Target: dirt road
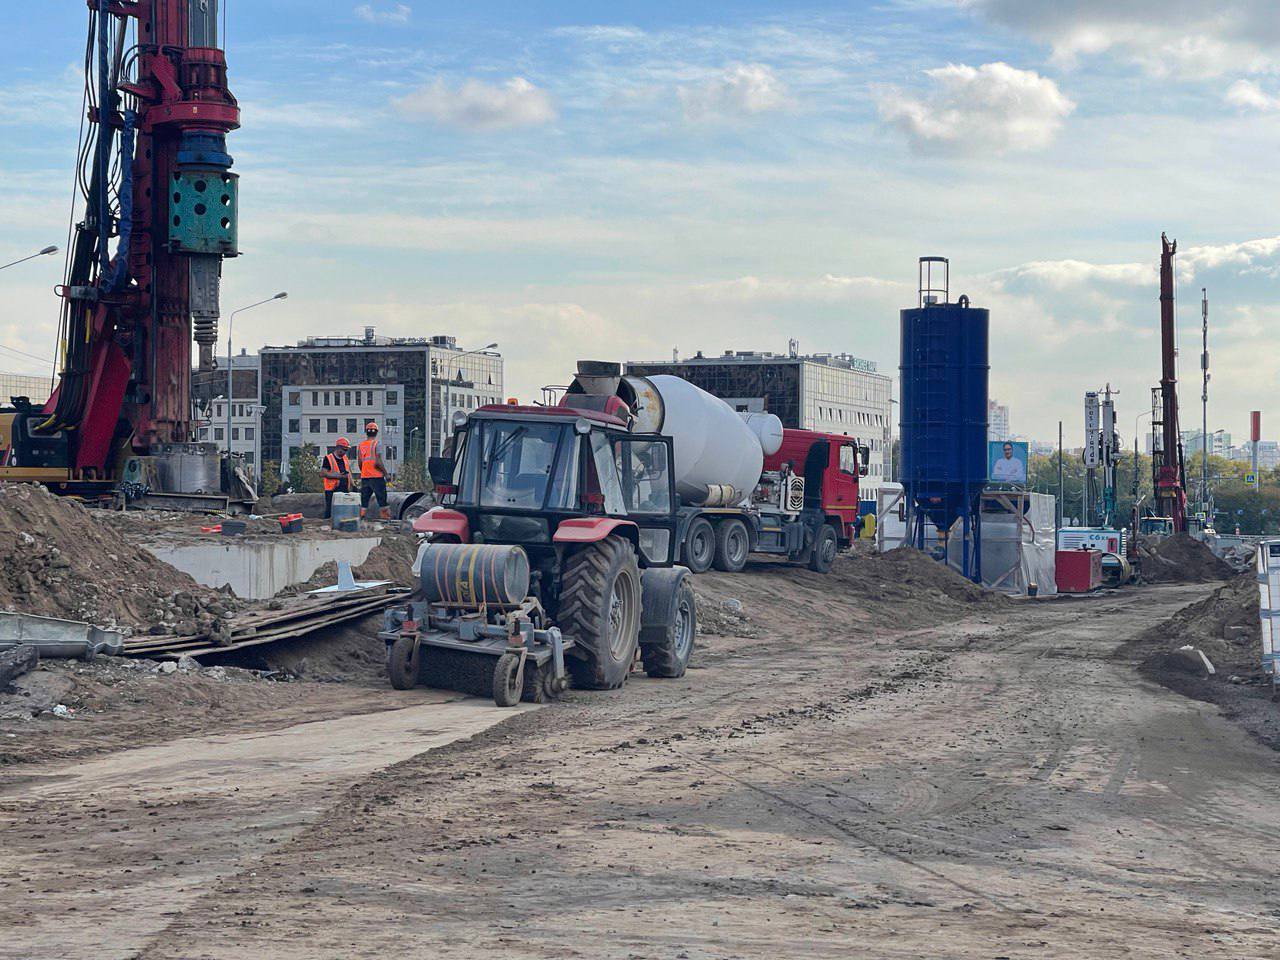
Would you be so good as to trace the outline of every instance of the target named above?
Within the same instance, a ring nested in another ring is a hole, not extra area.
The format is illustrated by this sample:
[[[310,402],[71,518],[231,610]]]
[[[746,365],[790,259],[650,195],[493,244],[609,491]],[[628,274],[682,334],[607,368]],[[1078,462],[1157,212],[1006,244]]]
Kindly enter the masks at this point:
[[[206,793],[181,776],[171,800],[149,777],[131,803],[109,761],[78,770],[75,790],[105,790],[89,801],[9,779],[5,788],[1,956],[200,958],[547,957],[689,958],[882,957],[1274,957],[1280,937],[1280,895],[1274,888],[1273,826],[1280,817],[1277,757],[1206,706],[1145,681],[1115,653],[1127,638],[1209,591],[1207,586],[1161,586],[1090,600],[974,608],[968,619],[923,626],[870,625],[860,602],[832,595],[816,575],[754,569],[739,577],[704,576],[698,587],[715,599],[740,598],[752,620],[752,639],[709,637],[685,680],[634,682],[619,694],[581,694],[428,753],[412,742],[358,761],[348,755],[305,777],[224,754]],[[231,776],[276,774],[238,800]]]

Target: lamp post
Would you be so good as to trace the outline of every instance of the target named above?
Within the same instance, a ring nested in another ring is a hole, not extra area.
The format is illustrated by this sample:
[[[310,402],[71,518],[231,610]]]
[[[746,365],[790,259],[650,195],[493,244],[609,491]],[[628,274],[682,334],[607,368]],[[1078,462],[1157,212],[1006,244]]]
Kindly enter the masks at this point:
[[[229,466],[232,449],[231,442],[232,430],[233,370],[232,349],[232,339],[234,320],[238,314],[273,301],[287,299],[287,292],[280,292],[271,297],[237,309],[229,315],[228,324],[228,345],[226,413],[226,447]]]
[[[442,392],[441,452],[443,453],[444,443],[449,432],[448,418],[450,406],[451,381],[453,376],[447,375],[445,380]],[[497,348],[498,344],[494,342],[482,347],[460,353],[450,359],[450,363],[460,360],[466,357]],[[429,432],[424,437],[424,452],[429,440]]]
[[[48,246],[37,252],[9,263],[0,265],[1,270],[44,256],[56,254],[59,249],[57,246]]]

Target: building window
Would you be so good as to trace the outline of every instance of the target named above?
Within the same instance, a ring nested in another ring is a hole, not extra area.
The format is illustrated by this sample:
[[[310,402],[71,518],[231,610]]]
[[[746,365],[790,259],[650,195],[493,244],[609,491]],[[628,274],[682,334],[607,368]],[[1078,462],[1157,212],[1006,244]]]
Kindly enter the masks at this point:
[[[397,448],[394,446],[388,446],[387,449],[387,458],[390,460],[397,460],[398,458]]]
[[[251,441],[255,439],[255,428],[251,427],[247,427],[244,431],[246,440]]]
[[[367,399],[367,404],[372,407],[374,403],[374,391],[370,390],[366,391]]]
[[[352,392],[348,389],[345,393],[345,403],[344,405],[349,407],[352,406]]]
[[[223,428],[214,428],[214,441],[222,441],[224,438],[224,432]]]
[[[289,432],[296,434],[301,431],[300,420],[296,419],[290,419],[288,422],[288,426]]]
[[[301,391],[289,391],[289,405],[296,406],[301,404]]]
[[[329,433],[338,433],[338,419],[334,418],[327,419],[327,429]]]
[[[323,394],[324,401],[324,405],[327,406],[331,405],[331,395],[329,391],[325,391]]]
[[[357,420],[354,418],[348,418],[346,421],[346,431],[349,433],[355,433],[357,430]]]
[[[386,395],[386,403],[389,405],[396,405],[398,402],[398,391],[388,391]]]
[[[386,421],[386,425],[389,429],[398,427],[398,418],[388,418]]]
[[[247,464],[253,464],[255,461],[255,456],[253,452],[249,451],[244,454],[244,459]]]
[[[309,420],[309,432],[312,434],[319,434],[321,431],[321,420],[317,418],[313,418]]]
[[[319,406],[319,391],[311,391],[311,402],[312,406]]]
[[[234,441],[238,441],[240,438],[240,428],[236,427],[232,427],[231,432],[231,439]]]

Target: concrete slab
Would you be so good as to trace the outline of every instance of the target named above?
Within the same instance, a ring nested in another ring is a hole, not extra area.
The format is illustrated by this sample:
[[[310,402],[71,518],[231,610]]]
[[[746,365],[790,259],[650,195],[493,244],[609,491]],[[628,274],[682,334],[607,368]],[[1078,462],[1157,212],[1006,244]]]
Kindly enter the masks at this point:
[[[191,544],[150,543],[144,547],[155,556],[188,574],[199,583],[216,588],[228,585],[237,596],[246,599],[268,599],[289,586],[306,581],[325,563],[345,561],[358,566],[380,542],[380,536],[310,540],[294,536],[264,541],[219,541]]]

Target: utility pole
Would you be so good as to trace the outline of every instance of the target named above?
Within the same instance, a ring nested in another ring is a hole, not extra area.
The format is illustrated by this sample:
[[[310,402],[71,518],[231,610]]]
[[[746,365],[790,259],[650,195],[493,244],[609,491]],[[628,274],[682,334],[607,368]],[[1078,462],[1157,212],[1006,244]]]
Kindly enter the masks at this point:
[[[1208,311],[1207,288],[1202,288],[1202,354],[1201,358],[1202,376],[1202,461],[1201,511],[1205,514],[1205,522],[1211,524],[1212,518],[1209,514],[1208,473],[1209,438],[1207,423],[1208,384],[1210,380],[1208,338]]]

